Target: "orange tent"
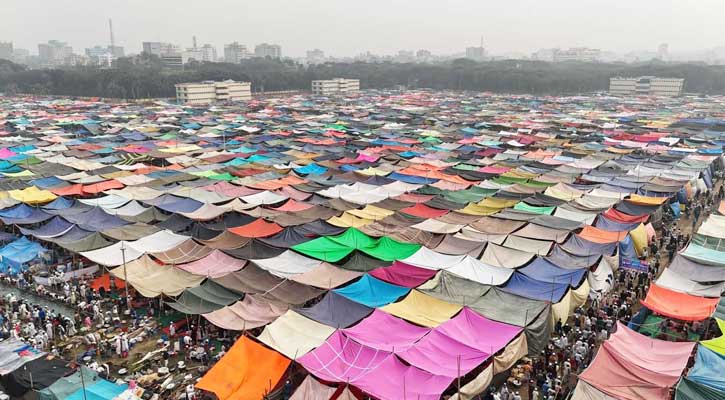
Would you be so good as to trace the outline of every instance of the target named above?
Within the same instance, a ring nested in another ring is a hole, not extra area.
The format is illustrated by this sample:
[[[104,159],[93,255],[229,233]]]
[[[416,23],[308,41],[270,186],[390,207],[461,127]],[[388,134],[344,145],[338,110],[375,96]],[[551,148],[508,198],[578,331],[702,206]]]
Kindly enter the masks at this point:
[[[657,313],[665,316],[681,320],[694,321],[702,320],[710,317],[715,310],[720,299],[718,298],[708,298],[696,296],[674,291],[652,284],[647,294],[646,298],[642,302],[643,305]]]
[[[196,385],[196,387],[215,394],[219,400],[258,400],[271,391],[284,374],[291,361],[275,351],[270,350],[243,335],[216,364],[210,369]]]
[[[659,205],[665,202],[669,198],[665,197],[657,197],[643,196],[635,194],[632,194],[625,200],[633,204],[642,205]]]
[[[583,238],[592,242],[599,243],[609,243],[618,242],[622,240],[627,236],[628,232],[626,231],[608,231],[604,230],[588,225],[586,225],[578,235]]]
[[[266,222],[264,219],[260,218],[253,222],[245,225],[229,229],[230,232],[243,237],[251,238],[266,237],[271,236],[282,231],[282,227],[275,223]]]
[[[105,290],[109,291],[111,286],[110,283],[110,273],[106,273],[96,278],[90,282],[90,286],[94,291],[98,291],[102,286]],[[125,282],[121,279],[114,277],[114,283],[117,289],[121,289],[125,288]]]

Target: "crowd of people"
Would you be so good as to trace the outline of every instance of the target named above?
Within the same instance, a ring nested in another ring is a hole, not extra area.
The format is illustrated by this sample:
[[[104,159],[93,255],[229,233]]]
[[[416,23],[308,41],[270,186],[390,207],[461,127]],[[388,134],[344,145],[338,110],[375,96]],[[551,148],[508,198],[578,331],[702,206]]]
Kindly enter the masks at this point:
[[[609,338],[618,320],[627,325],[640,309],[639,301],[645,298],[650,285],[659,275],[662,267],[668,265],[676,252],[686,247],[692,235],[686,231],[695,232],[696,228],[725,197],[725,185],[720,184],[718,189],[696,194],[680,219],[666,203],[663,207],[664,212],[660,232],[641,256],[642,265],[647,269],[639,270],[620,268],[614,272],[615,284],[610,292],[604,294],[598,299],[590,299],[584,307],[578,307],[565,324],[557,321],[549,344],[539,357],[533,359],[525,358],[515,370],[520,372],[518,377],[512,376],[505,382],[497,387],[493,384],[481,398],[488,400],[559,400],[568,399],[576,384],[576,377],[591,363],[599,346]],[[658,324],[659,340],[686,340],[688,331],[703,337],[716,330],[710,327],[712,321],[701,321],[687,322],[664,318]],[[679,332],[683,334],[675,336],[666,332]],[[718,174],[718,181],[722,182],[722,176]]]

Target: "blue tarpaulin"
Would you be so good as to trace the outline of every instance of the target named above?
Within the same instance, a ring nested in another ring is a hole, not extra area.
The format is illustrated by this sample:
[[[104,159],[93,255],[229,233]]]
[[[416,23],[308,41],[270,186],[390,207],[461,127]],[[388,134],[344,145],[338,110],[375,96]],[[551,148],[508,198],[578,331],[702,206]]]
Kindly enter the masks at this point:
[[[519,272],[515,272],[508,281],[501,289],[506,292],[527,298],[542,301],[546,301],[556,303],[560,301],[567,292],[569,288],[569,283],[542,282],[529,277]]]
[[[719,354],[711,350],[701,344],[698,348],[694,365],[687,375],[689,379],[721,391],[725,391],[725,374],[722,372],[725,371],[725,356]]]
[[[544,282],[548,282],[565,283],[575,287],[579,285],[587,269],[567,269],[561,268],[541,257],[537,257],[535,260],[525,267],[519,269],[518,272],[522,273],[533,279]]]
[[[128,384],[117,385],[104,379],[86,387],[85,389],[81,388],[67,397],[67,400],[111,400],[119,395],[128,388]]]
[[[345,287],[335,290],[335,292],[349,299],[369,307],[381,307],[395,301],[401,297],[406,295],[410,290],[409,288],[387,283],[377,279],[367,274],[365,274],[361,279]]]

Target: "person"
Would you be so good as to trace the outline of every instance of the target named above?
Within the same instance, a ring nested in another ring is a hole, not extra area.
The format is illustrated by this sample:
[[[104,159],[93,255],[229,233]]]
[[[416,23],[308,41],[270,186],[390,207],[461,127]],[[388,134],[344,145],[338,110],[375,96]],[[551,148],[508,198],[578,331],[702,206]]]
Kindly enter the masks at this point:
[[[531,395],[530,400],[540,400],[540,395],[539,391],[537,387],[534,387],[532,392]]]

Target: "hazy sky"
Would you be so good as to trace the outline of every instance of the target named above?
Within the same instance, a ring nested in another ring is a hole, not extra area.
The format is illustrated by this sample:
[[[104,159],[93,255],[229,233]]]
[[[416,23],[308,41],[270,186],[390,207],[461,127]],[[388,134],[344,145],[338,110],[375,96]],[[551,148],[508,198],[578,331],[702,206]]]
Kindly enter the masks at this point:
[[[37,43],[55,39],[69,42],[79,54],[86,47],[109,44],[108,17],[113,18],[116,42],[125,47],[127,53],[140,51],[142,41],[170,41],[189,48],[194,34],[199,44],[212,43],[223,53],[223,44],[237,40],[251,48],[261,42],[279,43],[285,56],[302,56],[308,49],[321,48],[327,55],[350,56],[366,51],[381,54],[392,54],[401,49],[427,49],[439,54],[461,52],[466,46],[477,45],[483,34],[485,47],[494,53],[515,52],[529,53],[540,48],[585,46],[620,52],[635,50],[655,50],[659,43],[669,43],[671,52],[695,50],[725,45],[725,0],[436,0],[176,0],[0,0],[0,41],[13,41],[16,48],[26,48],[37,54]]]

